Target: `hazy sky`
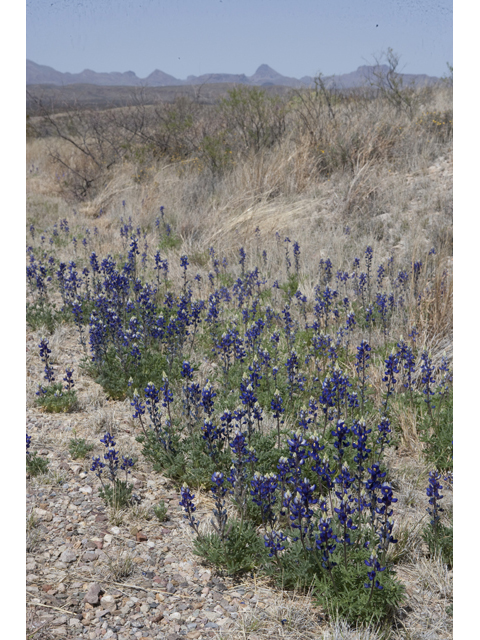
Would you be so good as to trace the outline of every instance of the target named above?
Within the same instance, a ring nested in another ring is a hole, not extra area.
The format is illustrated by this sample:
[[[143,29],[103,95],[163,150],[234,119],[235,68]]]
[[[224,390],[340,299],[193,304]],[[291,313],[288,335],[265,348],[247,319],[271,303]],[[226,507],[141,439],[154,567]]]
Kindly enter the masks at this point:
[[[452,0],[118,0],[27,0],[27,58],[61,71],[79,72],[86,68],[98,71],[133,71],[142,78],[157,68],[178,78],[214,72],[244,73],[251,76],[260,64],[265,63],[284,75],[298,77],[321,72],[326,75],[350,72],[362,64],[373,63],[373,57],[391,46],[401,57],[401,67],[406,72],[442,76],[447,70],[446,61],[453,63],[452,26]]]

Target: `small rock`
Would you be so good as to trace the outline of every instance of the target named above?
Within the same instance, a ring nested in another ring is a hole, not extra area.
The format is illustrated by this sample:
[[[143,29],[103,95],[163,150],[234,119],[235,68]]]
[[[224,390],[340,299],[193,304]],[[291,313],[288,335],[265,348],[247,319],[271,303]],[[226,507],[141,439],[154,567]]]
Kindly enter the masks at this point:
[[[141,531],[137,531],[136,536],[137,543],[138,542],[144,542],[148,540],[147,536]]]
[[[102,549],[103,547],[103,542],[101,539],[97,538],[92,538],[90,542],[94,544],[97,549]]]
[[[70,563],[76,561],[77,557],[75,552],[71,549],[67,549],[61,554],[60,559],[60,561],[64,563]]]
[[[96,583],[90,584],[90,586],[84,598],[84,601],[92,605],[98,604],[99,600],[99,595],[101,592],[101,587]]]
[[[111,529],[111,533],[114,535],[119,535],[120,533],[120,528],[117,526],[113,526]]]
[[[82,559],[85,562],[91,562],[96,560],[98,558],[97,557],[94,551],[88,551],[83,554]]]
[[[86,494],[91,494],[92,492],[92,487],[87,485],[85,486],[80,488],[80,492]]]
[[[112,610],[116,608],[116,605],[114,596],[112,595],[107,594],[101,598],[100,602],[103,608]]]
[[[203,611],[203,613],[208,620],[212,622],[217,619],[221,615],[217,612],[213,611]]]
[[[35,508],[34,511],[35,516],[36,516],[47,522],[48,522],[52,521],[53,517],[52,513],[40,508]]]

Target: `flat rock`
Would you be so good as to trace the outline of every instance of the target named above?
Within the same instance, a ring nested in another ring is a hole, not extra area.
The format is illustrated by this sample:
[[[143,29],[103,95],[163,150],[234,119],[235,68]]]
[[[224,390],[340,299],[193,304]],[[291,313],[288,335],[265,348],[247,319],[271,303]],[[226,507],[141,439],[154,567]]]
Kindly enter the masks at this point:
[[[66,549],[60,556],[60,562],[65,563],[70,563],[76,561],[77,557],[76,553],[71,549]]]
[[[99,584],[93,582],[90,586],[84,598],[84,601],[92,605],[98,604],[99,600],[99,595],[101,592],[101,588]]]

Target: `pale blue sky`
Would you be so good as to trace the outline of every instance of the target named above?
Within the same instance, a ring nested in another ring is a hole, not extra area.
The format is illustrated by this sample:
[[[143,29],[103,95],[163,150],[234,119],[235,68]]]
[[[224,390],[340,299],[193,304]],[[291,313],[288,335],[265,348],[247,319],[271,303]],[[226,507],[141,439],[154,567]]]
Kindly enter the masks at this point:
[[[298,77],[321,72],[326,75],[350,72],[362,64],[372,63],[373,56],[391,47],[401,55],[401,66],[405,72],[444,76],[447,62],[453,63],[452,0],[268,0],[27,0],[26,57],[40,64],[51,66],[60,71],[79,72],[86,68],[98,71],[133,71],[142,78],[157,68],[178,78],[205,73],[221,72],[253,74],[260,64],[265,63],[284,75]]]

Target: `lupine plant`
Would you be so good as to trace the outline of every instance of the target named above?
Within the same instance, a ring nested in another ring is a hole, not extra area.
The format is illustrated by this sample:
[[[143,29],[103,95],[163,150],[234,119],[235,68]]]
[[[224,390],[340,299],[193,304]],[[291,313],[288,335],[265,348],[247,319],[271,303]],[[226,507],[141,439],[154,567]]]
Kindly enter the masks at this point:
[[[76,408],[78,403],[76,392],[74,389],[73,370],[67,367],[63,380],[64,384],[61,382],[56,383],[53,368],[50,362],[50,355],[51,351],[48,346],[48,341],[43,337],[39,345],[40,357],[45,365],[44,370],[44,379],[50,384],[46,385],[39,384],[37,393],[36,404],[41,407],[46,411],[51,413],[70,412]]]
[[[48,469],[48,464],[49,464],[47,459],[39,455],[36,451],[32,453],[29,449],[31,444],[32,437],[26,432],[26,467],[28,475],[34,477],[38,475],[46,473]]]
[[[119,453],[116,449],[116,444],[112,435],[108,431],[99,441],[104,444],[106,451],[103,457],[99,456],[93,457],[90,469],[99,479],[101,483],[101,488],[99,493],[102,498],[110,507],[118,509],[127,506],[132,503],[133,499],[132,493],[133,489],[133,485],[128,482],[128,477],[134,464],[134,459],[127,456],[122,456],[121,463],[119,459]],[[121,472],[125,472],[125,481],[121,477]]]
[[[375,265],[373,247],[366,247],[364,258],[337,265],[329,258],[321,259],[317,273],[304,283],[298,242],[276,237],[283,261],[272,279],[272,254],[258,252],[258,267],[253,250],[236,247],[233,260],[210,247],[207,270],[193,276],[194,257],[182,253],[178,283],[169,270],[170,250],[179,240],[173,220],[167,225],[162,207],[155,228],[157,246],[149,261],[145,233],[131,219],[118,225],[124,253],[101,256],[91,234],[63,222],[52,242],[72,241],[76,260],[64,263],[49,254],[48,234],[33,229],[27,256],[27,279],[30,303],[51,310],[53,297],[63,302],[61,313],[75,326],[80,344],[86,351],[85,371],[101,384],[109,397],[130,402],[145,458],[182,487],[180,504],[196,536],[196,553],[233,573],[258,568],[286,587],[314,588],[319,603],[351,620],[379,620],[391,614],[403,594],[390,561],[394,538],[395,498],[384,461],[385,452],[398,438],[397,412],[405,402],[417,413],[417,424],[427,443],[426,456],[435,455],[435,467],[446,473],[451,469],[451,448],[443,459],[439,456],[452,406],[452,375],[446,357],[438,367],[431,353],[420,349],[415,323],[420,318],[424,281],[436,275],[419,261],[395,265],[392,258]],[[93,459],[91,471],[101,479],[103,497],[109,504],[130,503],[132,490],[127,478],[134,460],[120,457],[110,433],[102,439],[106,453]],[[45,379],[38,392],[38,403],[45,402],[49,389],[59,384],[61,397],[75,393],[72,371],[68,368],[61,384],[56,382],[47,339],[39,344]],[[211,533],[201,533],[195,510],[196,488],[210,491],[215,505]],[[393,339],[399,325],[408,339]],[[52,324],[61,320],[53,313]]]
[[[453,527],[446,526],[441,520],[441,514],[444,510],[439,503],[444,496],[439,493],[443,487],[440,483],[442,476],[438,471],[433,471],[429,473],[428,483],[426,494],[429,499],[429,507],[426,508],[430,518],[429,524],[423,530],[423,538],[427,545],[432,556],[440,556],[449,567],[453,567]]]

